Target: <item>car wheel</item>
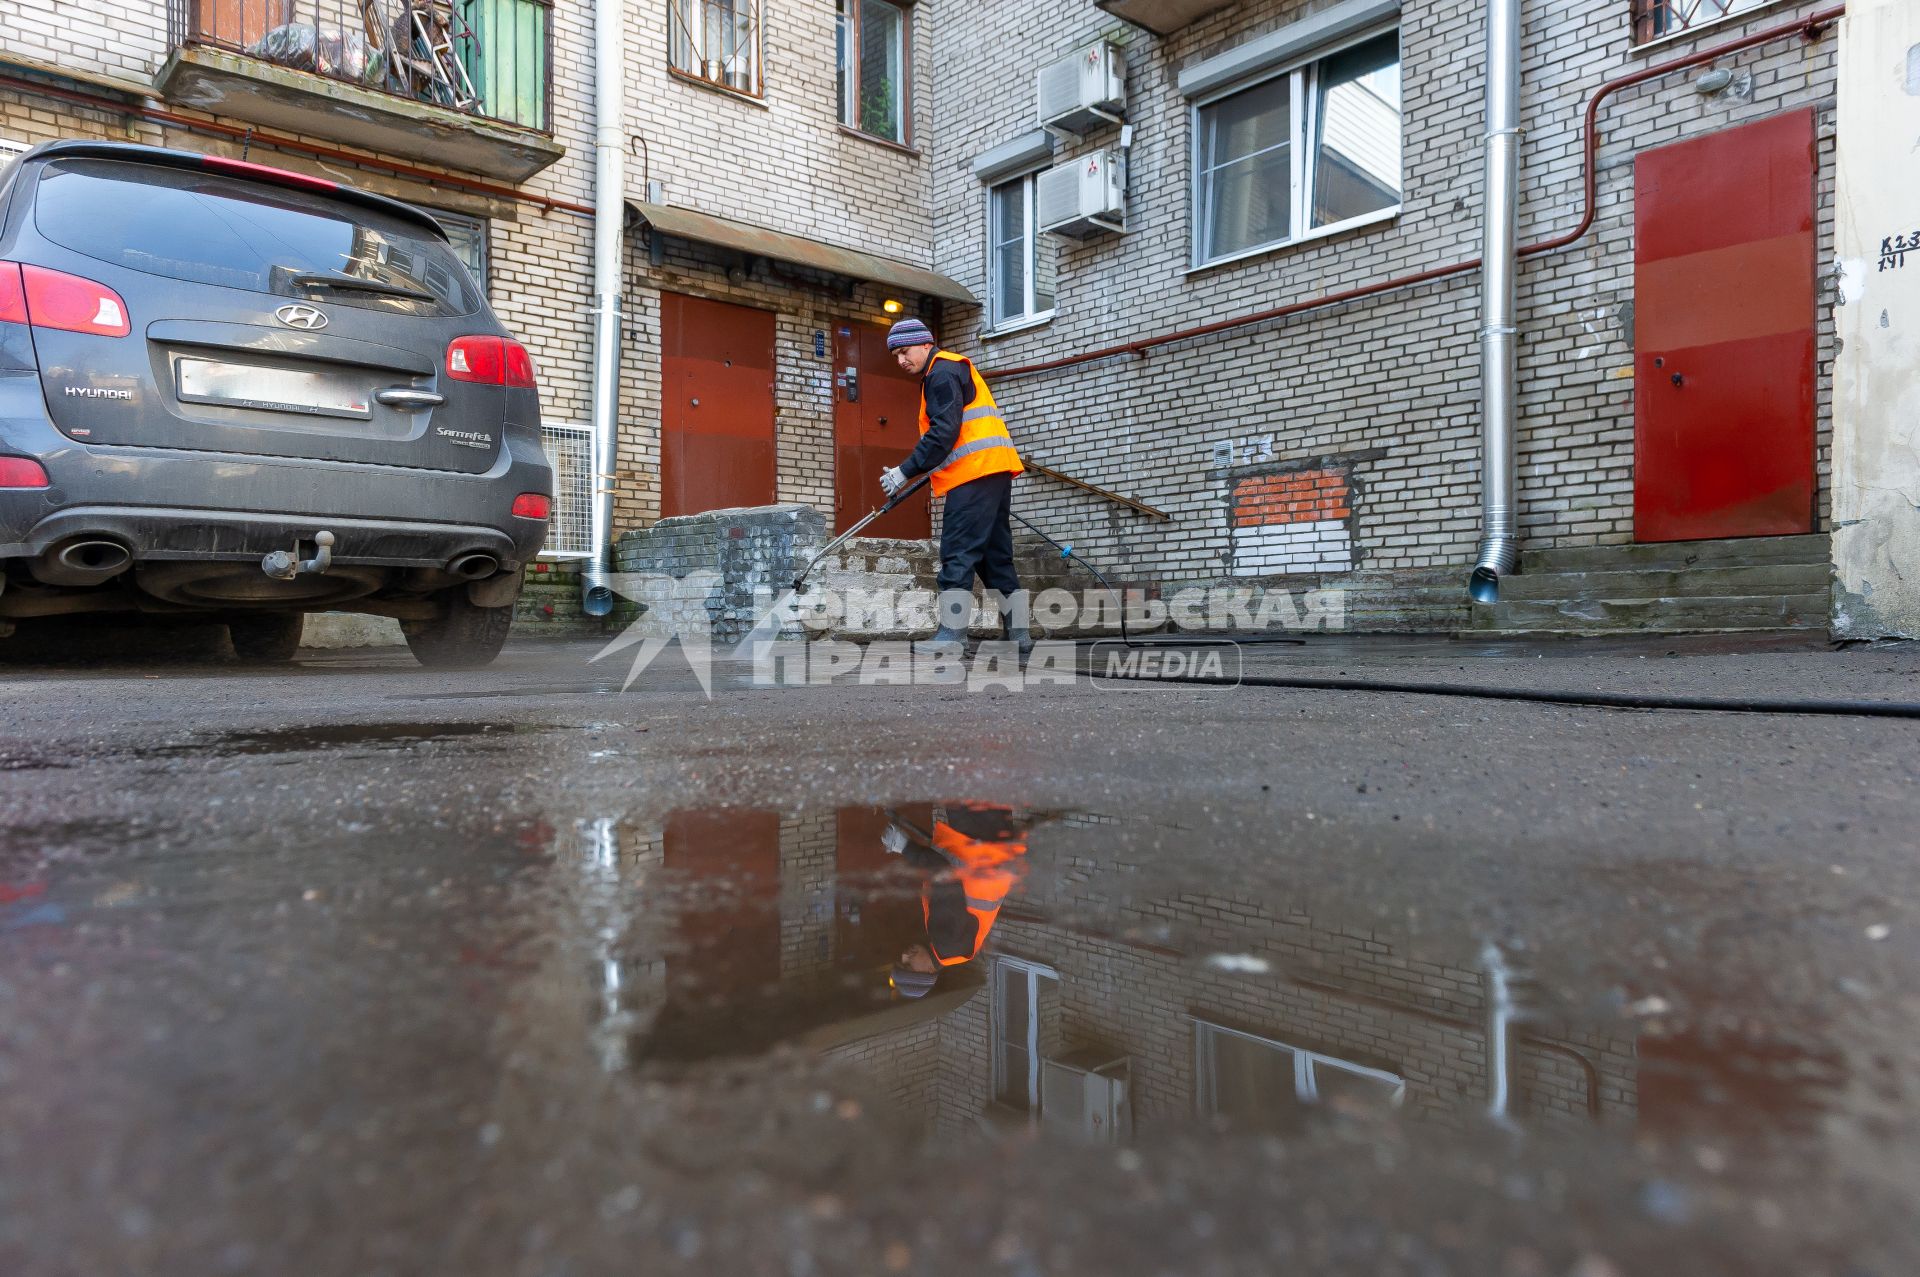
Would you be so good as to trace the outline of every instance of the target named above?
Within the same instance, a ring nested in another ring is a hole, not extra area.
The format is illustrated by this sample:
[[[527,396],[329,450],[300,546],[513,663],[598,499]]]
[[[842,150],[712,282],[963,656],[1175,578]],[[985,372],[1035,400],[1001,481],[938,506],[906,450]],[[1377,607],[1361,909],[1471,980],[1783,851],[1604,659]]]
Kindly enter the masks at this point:
[[[447,611],[434,621],[404,621],[401,626],[408,645],[420,665],[438,669],[469,669],[483,667],[494,660],[503,646],[513,619],[513,607],[483,608],[472,604],[464,587],[443,596]]]
[[[244,664],[282,664],[293,659],[300,647],[306,614],[298,612],[273,612],[241,615],[228,618],[227,628],[235,653]]]

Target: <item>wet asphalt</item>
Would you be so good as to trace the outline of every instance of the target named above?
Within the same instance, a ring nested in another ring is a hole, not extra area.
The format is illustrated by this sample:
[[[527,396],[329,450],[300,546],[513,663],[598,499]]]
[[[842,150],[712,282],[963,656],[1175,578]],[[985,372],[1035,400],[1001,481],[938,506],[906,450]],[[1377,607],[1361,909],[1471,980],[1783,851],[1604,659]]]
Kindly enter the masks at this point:
[[[711,698],[669,655],[625,687],[627,653],[596,662],[597,643],[517,644],[488,671],[429,674],[398,653],[334,653],[266,673],[155,650],[137,662],[44,657],[0,668],[0,1273],[1383,1273],[1590,1277],[1669,1272],[1907,1274],[1920,1269],[1920,876],[1914,823],[1920,721],[1607,709],[1381,693],[1160,686],[756,686],[746,667],[718,666]],[[1787,639],[1516,645],[1336,640],[1247,652],[1248,672],[1705,695],[1920,701],[1920,648],[1829,649]],[[959,830],[993,852],[999,903],[981,951],[913,1000],[888,987],[889,966],[928,930]]]

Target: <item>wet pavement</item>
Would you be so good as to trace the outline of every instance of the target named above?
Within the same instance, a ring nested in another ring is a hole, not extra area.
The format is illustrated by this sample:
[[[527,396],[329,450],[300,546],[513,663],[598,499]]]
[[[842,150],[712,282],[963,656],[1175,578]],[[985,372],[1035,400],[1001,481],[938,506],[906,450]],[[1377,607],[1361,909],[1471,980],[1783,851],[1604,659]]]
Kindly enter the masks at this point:
[[[1590,1277],[1669,1272],[1907,1274],[1920,1269],[1920,866],[1914,854],[1919,722],[1881,719],[1622,711],[1374,693],[1173,687],[753,687],[723,668],[711,699],[664,661],[628,689],[590,645],[538,645],[475,674],[427,674],[392,654],[338,654],[275,673],[193,665],[0,667],[0,1273],[1383,1273]],[[1322,643],[1250,653],[1248,670],[1915,701],[1920,652],[1900,647],[1834,652],[1770,640],[1592,645]]]

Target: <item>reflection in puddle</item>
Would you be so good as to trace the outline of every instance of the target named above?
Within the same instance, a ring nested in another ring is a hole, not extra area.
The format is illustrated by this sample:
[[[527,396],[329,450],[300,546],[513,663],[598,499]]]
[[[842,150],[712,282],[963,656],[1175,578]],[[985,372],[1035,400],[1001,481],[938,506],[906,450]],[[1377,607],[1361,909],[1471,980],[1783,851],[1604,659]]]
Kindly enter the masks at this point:
[[[892,1100],[900,1120],[925,1138],[1030,1129],[1096,1143],[1142,1139],[1199,1122],[1222,1132],[1294,1135],[1321,1121],[1413,1120],[1461,1126],[1488,1118],[1522,1129],[1583,1129],[1596,1122],[1647,1133],[1778,1134],[1766,1114],[1812,1114],[1844,1077],[1836,1059],[1812,1069],[1789,1047],[1720,1041],[1710,1050],[1589,1000],[1528,1001],[1529,984],[1498,947],[1479,943],[1428,953],[1376,918],[1359,925],[1217,886],[1137,899],[1111,855],[1115,818],[956,802],[790,814],[748,809],[681,810],[652,825],[601,819],[580,825],[581,857],[605,888],[593,903],[595,1032],[607,1067],[679,1073],[703,1061],[799,1049],[853,1069]]]

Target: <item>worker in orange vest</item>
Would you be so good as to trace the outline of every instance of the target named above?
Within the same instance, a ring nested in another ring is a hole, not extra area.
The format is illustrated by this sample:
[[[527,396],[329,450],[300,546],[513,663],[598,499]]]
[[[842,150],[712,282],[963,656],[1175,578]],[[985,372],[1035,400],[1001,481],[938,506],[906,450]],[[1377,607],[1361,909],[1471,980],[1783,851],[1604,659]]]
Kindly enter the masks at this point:
[[[919,319],[904,319],[891,326],[887,346],[904,372],[922,379],[922,405],[919,418],[920,442],[905,461],[884,471],[880,482],[890,498],[919,475],[931,473],[932,495],[945,498],[938,583],[942,601],[938,628],[932,639],[915,644],[915,651],[931,655],[958,654],[964,644],[975,574],[1004,600],[1003,631],[1023,655],[1032,649],[1026,605],[1014,564],[1010,515],[1012,479],[1025,470],[1000,411],[984,379],[966,358],[937,348],[932,331]],[[954,591],[966,593],[964,605]]]
[[[882,835],[886,848],[929,873],[922,890],[923,937],[905,947],[891,973],[892,986],[904,997],[920,998],[932,990],[942,970],[969,962],[979,955],[997,920],[1004,901],[1024,874],[1027,846],[1024,830],[1014,825],[1007,810],[982,806],[936,809],[931,834],[923,833],[897,818]]]

